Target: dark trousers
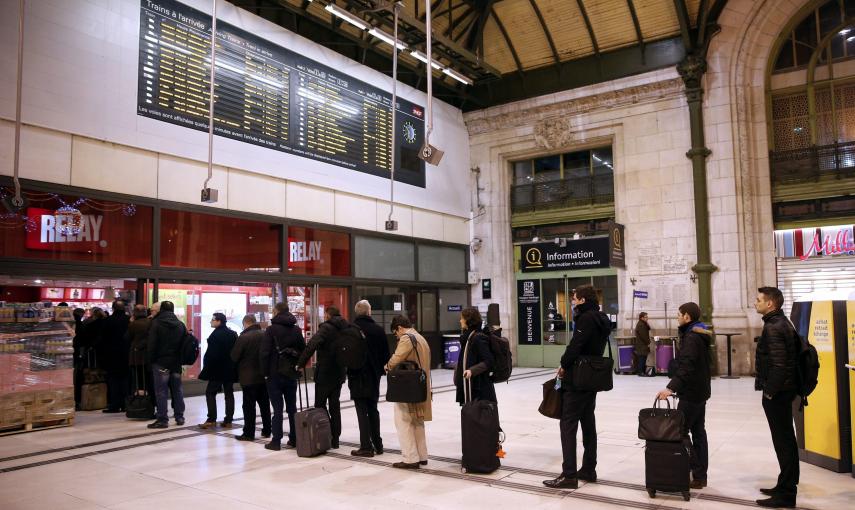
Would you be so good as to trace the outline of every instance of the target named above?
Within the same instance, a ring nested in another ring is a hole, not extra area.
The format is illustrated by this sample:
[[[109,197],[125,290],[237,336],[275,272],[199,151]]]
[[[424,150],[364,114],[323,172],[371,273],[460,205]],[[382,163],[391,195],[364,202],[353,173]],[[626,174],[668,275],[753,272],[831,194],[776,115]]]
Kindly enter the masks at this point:
[[[684,415],[684,432],[690,456],[689,461],[693,479],[707,481],[708,459],[708,444],[707,433],[705,429],[705,415],[706,401],[700,402],[693,402],[680,399],[678,405],[678,409],[682,411]]]
[[[597,462],[597,436],[595,418],[596,392],[584,392],[565,390],[562,397],[562,413],[560,421],[560,428],[563,458],[562,469],[562,475],[568,478],[576,478],[578,471],[586,473],[594,473]],[[576,437],[579,424],[581,424],[584,452],[581,467],[577,472],[576,451]]]
[[[793,410],[793,401],[795,397],[795,393],[791,391],[781,391],[771,399],[763,397],[762,404],[770,430],[772,439],[780,470],[775,488],[781,498],[790,499],[795,502],[800,473],[798,450],[798,446],[794,429]]]
[[[354,398],[353,400],[357,414],[360,437],[360,449],[367,450],[378,450],[383,448],[382,439],[380,435],[380,418],[378,410],[378,398]]]
[[[283,406],[288,415],[289,425],[289,444],[295,445],[297,437],[295,420],[298,383],[297,379],[284,376],[280,374],[276,374],[267,378],[267,390],[273,410],[273,414],[271,422],[272,442],[276,443],[280,443],[283,436]]]
[[[81,401],[82,387],[84,378],[83,377],[83,367],[75,367],[73,370],[73,380],[74,396],[75,404],[78,408]]]
[[[315,383],[315,402],[314,407],[319,408],[324,408],[328,413],[330,417],[331,433],[332,442],[334,446],[338,444],[341,431],[340,392],[341,394],[342,383],[331,385],[320,385]]]
[[[156,418],[158,422],[166,423],[168,421],[167,398],[171,391],[172,401],[172,408],[174,412],[174,418],[177,420],[184,420],[185,405],[183,397],[183,389],[180,372],[170,372],[169,369],[152,364],[152,372],[156,398]]]
[[[242,386],[243,395],[242,406],[244,417],[243,435],[247,437],[255,437],[256,426],[256,403],[258,406],[262,422],[262,434],[267,435],[271,433],[271,419],[270,402],[266,385],[262,383],[253,385]]]
[[[224,422],[229,423],[233,420],[235,405],[233,383],[225,383],[221,381],[212,381],[208,382],[206,390],[207,411],[208,409],[207,421],[211,422],[215,422],[217,418],[217,407],[216,396],[222,389],[225,399],[225,409]]]
[[[129,384],[129,378],[127,373],[108,373],[106,378],[107,388],[107,408],[111,410],[119,410],[125,408],[125,400],[128,394]]]
[[[646,375],[646,366],[647,354],[642,355],[634,352],[633,354],[634,360],[634,365],[635,369],[634,373],[638,375]]]

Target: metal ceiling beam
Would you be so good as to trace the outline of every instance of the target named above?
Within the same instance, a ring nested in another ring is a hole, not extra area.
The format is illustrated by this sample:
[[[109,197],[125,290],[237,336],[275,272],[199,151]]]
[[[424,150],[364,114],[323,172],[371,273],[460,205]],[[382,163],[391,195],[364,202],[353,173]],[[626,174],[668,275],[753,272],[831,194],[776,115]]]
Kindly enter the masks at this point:
[[[560,58],[556,46],[549,30],[546,24],[543,16],[535,0],[529,0],[532,7],[540,23],[545,36],[547,40],[553,55],[554,60],[556,64],[560,63]]]
[[[462,22],[467,19],[468,16],[474,12],[473,8],[470,5],[467,10],[451,22],[445,33],[445,35],[452,38],[452,40],[456,40],[453,36],[453,32],[456,27]]]
[[[369,52],[366,56],[373,56],[373,59],[366,59],[365,65],[387,75],[391,72],[390,62],[391,56],[380,51],[374,45],[363,39],[341,30],[335,30],[328,21],[314,16],[303,10],[299,7],[288,3],[284,0],[267,0],[267,4],[273,4],[286,11],[294,13],[308,23],[300,23],[300,29],[297,33],[319,44],[335,49],[340,53],[344,53],[336,48],[344,45],[353,46]],[[459,89],[441,80],[435,80],[434,96],[460,108],[465,103],[471,104],[473,108],[482,108],[486,105],[483,100],[472,95],[463,89]],[[421,84],[426,76],[424,66],[411,64],[400,59],[399,63],[403,70],[399,67],[399,81],[421,90]],[[278,25],[282,26],[275,17],[267,16],[262,16]],[[245,8],[241,2],[233,1],[238,7]],[[360,60],[357,56],[354,60]]]
[[[576,0],[586,26],[595,54],[599,55],[600,53],[598,45],[593,29],[592,25],[582,0]]]
[[[691,31],[691,23],[687,8],[684,0],[673,0],[674,5],[677,17],[679,22],[682,39],[687,51],[692,51],[694,47],[690,31]]]
[[[633,23],[637,37],[638,43],[641,49],[642,57],[643,59],[644,51],[644,40],[636,10],[634,4],[633,0],[626,0],[628,8],[630,12]]]
[[[456,10],[461,7],[466,6],[472,7],[470,6],[472,5],[465,1],[461,1],[461,2],[455,5],[448,7],[447,8],[437,12],[433,16],[438,17],[451,11]],[[417,8],[419,4],[418,0],[415,1]],[[423,15],[419,18],[423,20]]]
[[[433,34],[433,41],[434,43],[444,46],[449,52],[457,55],[462,58],[457,59],[453,56],[446,56],[451,60],[462,60],[465,67],[468,63],[473,64],[487,73],[499,78],[503,74],[497,69],[486,62],[481,58],[456,42],[440,34]],[[426,28],[423,22],[406,12],[402,11],[399,15],[399,21],[419,31],[422,35],[426,35]],[[391,23],[390,15],[393,3],[387,0],[376,0],[376,8],[385,9],[382,11],[368,11],[368,14],[382,17],[391,27]],[[354,0],[348,0],[352,3]],[[490,0],[491,3],[496,0]]]
[[[496,23],[506,42],[506,43],[510,50],[516,64],[518,72],[522,73],[523,69],[521,61],[509,37],[508,33],[505,28],[498,16],[496,15],[494,10],[490,7],[490,14]]]
[[[435,0],[431,5],[432,17],[438,16],[445,13],[439,13],[433,14],[440,6],[444,0]],[[426,20],[426,12],[418,16],[418,20],[424,23]],[[420,0],[414,0],[417,6],[420,2]]]
[[[475,15],[470,17],[465,27],[459,32],[457,36],[452,36],[452,39],[458,42],[465,36],[470,33],[473,28],[477,23],[479,19],[479,15]]]
[[[467,48],[477,53],[479,51],[483,55],[483,33],[488,19],[489,19],[493,4],[496,0],[476,0],[475,6],[477,14],[477,23],[475,26],[475,30],[470,32],[464,45]]]

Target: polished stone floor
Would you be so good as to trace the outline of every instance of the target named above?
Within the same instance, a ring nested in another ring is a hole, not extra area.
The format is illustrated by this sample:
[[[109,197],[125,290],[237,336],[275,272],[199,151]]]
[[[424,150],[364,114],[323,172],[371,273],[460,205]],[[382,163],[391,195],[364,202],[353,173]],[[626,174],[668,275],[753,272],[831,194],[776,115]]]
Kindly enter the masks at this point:
[[[584,484],[576,491],[548,490],[540,482],[560,471],[561,456],[558,422],[537,414],[542,382],[550,376],[544,370],[516,369],[511,383],[497,385],[507,455],[502,469],[490,475],[462,475],[460,469],[459,407],[454,401],[450,370],[434,371],[434,421],[426,425],[430,464],[417,472],[395,470],[389,466],[400,459],[390,403],[380,404],[387,454],[366,460],[348,456],[359,436],[351,403],[343,403],[344,428],[341,448],[319,458],[299,459],[294,451],[269,452],[259,443],[241,443],[230,438],[241,429],[204,432],[192,425],[205,420],[205,397],[188,398],[187,425],[160,431],[146,430],[145,424],[98,412],[78,413],[75,426],[0,437],[0,509],[26,509],[200,509],[381,508],[442,509],[465,508],[551,509],[666,508],[727,509],[753,505],[759,487],[774,485],[777,466],[759,399],[749,378],[713,381],[713,397],[708,406],[707,424],[710,440],[709,488],[693,492],[692,502],[662,494],[651,500],[644,489],[643,445],[636,435],[638,409],[652,404],[655,392],[667,382],[664,378],[616,377],[614,391],[598,395],[597,426],[599,433],[599,484]],[[799,507],[819,510],[851,508],[855,499],[855,479],[802,463]],[[241,394],[237,393],[239,417]]]

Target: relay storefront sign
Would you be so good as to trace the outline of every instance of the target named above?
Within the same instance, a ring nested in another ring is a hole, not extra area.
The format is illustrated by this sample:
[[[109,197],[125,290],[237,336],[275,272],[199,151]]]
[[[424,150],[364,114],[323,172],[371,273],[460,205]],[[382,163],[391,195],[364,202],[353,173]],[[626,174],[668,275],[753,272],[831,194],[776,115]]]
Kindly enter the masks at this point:
[[[351,276],[350,259],[350,234],[303,227],[288,227],[288,273],[295,274],[329,276]]]
[[[610,237],[596,237],[574,240],[567,240],[565,247],[552,243],[525,244],[521,246],[521,272],[592,269],[609,267],[610,253]]]
[[[855,255],[855,237],[852,225],[842,225],[799,229],[781,230],[775,231],[775,237],[776,253],[778,258],[798,258],[803,261],[818,257],[839,256],[848,256]]]
[[[35,250],[54,251],[60,244],[64,250],[91,253],[103,252],[109,245],[108,241],[102,237],[102,228],[104,224],[104,216],[100,214],[82,214],[77,218],[48,209],[36,208],[27,208],[27,216],[35,223],[35,228],[27,231],[26,244],[27,249]],[[70,228],[73,223],[75,228]]]

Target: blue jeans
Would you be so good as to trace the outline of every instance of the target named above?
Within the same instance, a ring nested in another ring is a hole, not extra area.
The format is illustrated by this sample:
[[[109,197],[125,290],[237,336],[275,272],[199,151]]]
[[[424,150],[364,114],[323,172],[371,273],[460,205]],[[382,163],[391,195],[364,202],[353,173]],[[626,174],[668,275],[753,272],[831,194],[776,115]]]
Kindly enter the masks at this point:
[[[181,373],[171,373],[168,368],[164,368],[152,363],[152,368],[156,399],[156,421],[164,423],[168,422],[167,401],[168,392],[171,390],[172,396],[172,405],[175,420],[183,419],[185,408],[181,378]]]
[[[268,378],[266,383],[271,405],[273,409],[273,414],[271,422],[272,442],[276,443],[280,443],[283,436],[283,406],[288,415],[289,425],[289,444],[295,445],[297,440],[295,420],[298,380],[278,374],[274,374]]]

